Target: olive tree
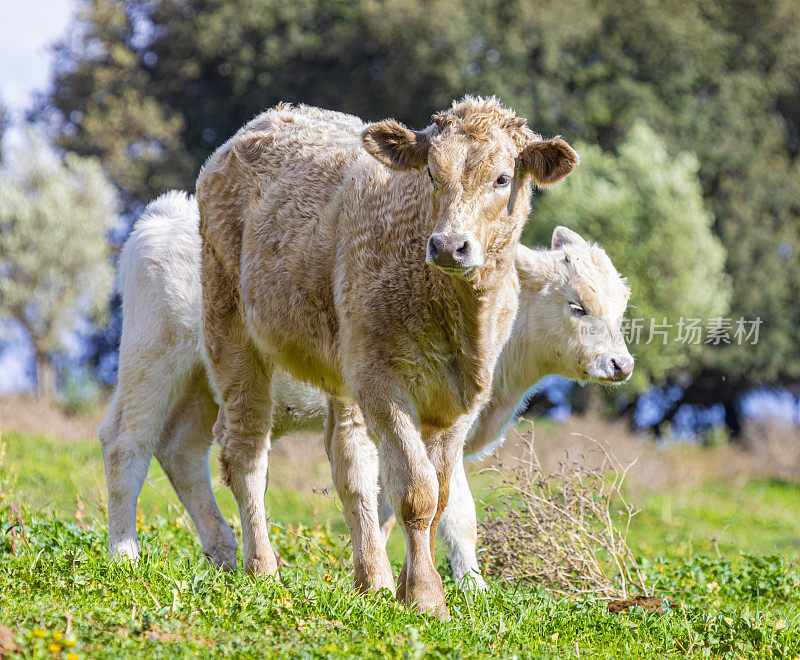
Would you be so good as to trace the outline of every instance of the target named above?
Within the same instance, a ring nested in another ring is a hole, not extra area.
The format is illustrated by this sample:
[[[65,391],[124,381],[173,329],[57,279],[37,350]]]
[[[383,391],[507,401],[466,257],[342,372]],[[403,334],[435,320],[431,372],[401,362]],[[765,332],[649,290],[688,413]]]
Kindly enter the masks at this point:
[[[41,136],[29,129],[17,146],[6,154],[0,174],[0,321],[15,320],[26,330],[32,345],[36,366],[38,395],[49,398],[55,386],[54,354],[62,348],[65,335],[82,316],[101,317],[106,308],[113,277],[107,232],[119,222],[116,191],[107,181],[97,160],[67,154],[62,158],[50,150]]]

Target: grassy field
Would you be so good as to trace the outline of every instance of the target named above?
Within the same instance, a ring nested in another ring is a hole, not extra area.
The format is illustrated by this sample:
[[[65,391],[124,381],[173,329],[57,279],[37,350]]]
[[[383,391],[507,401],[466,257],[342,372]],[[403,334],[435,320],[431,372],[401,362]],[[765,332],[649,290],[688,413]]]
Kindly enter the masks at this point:
[[[7,432],[3,436],[5,455],[0,464],[0,623],[14,632],[18,652],[25,657],[115,657],[178,657],[214,653],[241,656],[316,657],[628,657],[645,658],[674,656],[800,658],[800,571],[794,563],[800,549],[800,486],[772,479],[692,481],[651,491],[636,490],[634,502],[642,509],[631,529],[630,542],[650,576],[658,581],[657,594],[671,597],[677,606],[663,613],[645,613],[639,608],[620,615],[609,613],[603,600],[586,597],[556,600],[543,590],[526,585],[494,582],[485,595],[459,591],[449,578],[444,581],[453,620],[444,624],[398,606],[388,593],[365,598],[350,588],[350,555],[334,496],[320,492],[330,487],[330,478],[314,451],[276,451],[268,501],[276,548],[284,563],[279,580],[220,573],[209,567],[162,471],[154,464],[141,497],[140,535],[145,554],[138,566],[107,559],[103,510],[104,484],[99,448],[95,440],[54,440],[42,435]],[[214,480],[223,513],[235,524],[235,505],[228,491]],[[488,475],[473,475],[477,496],[491,502]],[[402,541],[396,532],[389,551],[397,573],[402,557]],[[446,555],[437,553],[440,571],[447,575]]]

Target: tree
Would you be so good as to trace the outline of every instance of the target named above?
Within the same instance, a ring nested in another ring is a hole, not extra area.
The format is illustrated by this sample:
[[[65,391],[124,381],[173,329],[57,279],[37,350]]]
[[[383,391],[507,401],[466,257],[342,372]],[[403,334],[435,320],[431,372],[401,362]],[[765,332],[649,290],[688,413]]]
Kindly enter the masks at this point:
[[[187,182],[186,171],[196,176],[197,165],[190,161],[180,137],[185,124],[180,110],[174,110],[150,92],[151,78],[143,61],[143,53],[135,51],[137,14],[120,0],[84,0],[78,12],[75,30],[56,48],[56,73],[50,104],[39,112],[49,116],[54,109],[58,112],[56,140],[58,146],[80,155],[99,157],[109,177],[132,202],[146,203],[166,189],[183,186]]]
[[[668,155],[664,140],[643,123],[636,123],[623,139],[616,154],[604,151],[595,145],[578,145],[581,162],[566,184],[543,192],[534,201],[532,219],[526,227],[522,241],[532,245],[547,243],[555,225],[564,225],[599,243],[604,247],[620,273],[628,278],[632,291],[628,317],[644,320],[641,338],[636,342],[634,330],[628,333],[635,339],[630,348],[637,361],[635,374],[626,390],[634,395],[654,384],[663,383],[668,375],[694,370],[698,357],[705,347],[705,334],[700,338],[701,344],[677,342],[677,323],[681,317],[707,320],[727,314],[731,286],[724,272],[725,253],[718,238],[712,234],[713,217],[704,207],[696,157],[690,154]],[[657,332],[668,331],[669,337],[665,344],[659,334],[648,344],[651,318],[656,325]],[[663,324],[665,316],[671,328]]]
[[[113,276],[106,233],[120,221],[117,212],[117,195],[112,185],[108,183],[97,161],[68,154],[62,159],[49,150],[41,136],[29,130],[22,144],[8,155],[0,174],[0,319],[19,321],[27,333],[33,346],[39,397],[50,397],[55,387],[54,355],[62,348],[64,336],[82,315],[102,316],[106,308]]]

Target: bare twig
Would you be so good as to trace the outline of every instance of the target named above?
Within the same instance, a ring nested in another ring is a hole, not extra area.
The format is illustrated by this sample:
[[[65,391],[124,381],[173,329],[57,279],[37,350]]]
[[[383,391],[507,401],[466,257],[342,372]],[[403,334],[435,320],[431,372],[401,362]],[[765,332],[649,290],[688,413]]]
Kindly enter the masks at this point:
[[[603,598],[628,598],[632,590],[650,597],[654,589],[643,574],[627,542],[631,520],[639,511],[623,497],[622,487],[631,465],[622,464],[606,444],[584,436],[590,449],[600,457],[596,468],[587,467],[586,455],[574,460],[568,455],[555,473],[545,474],[534,448],[534,437],[531,431],[516,467],[510,470],[501,465],[494,467],[504,476],[498,490],[504,494],[500,509],[488,509],[488,518],[481,523],[482,539],[488,547],[489,573],[509,580],[535,582],[560,595],[592,593]],[[613,512],[617,509],[621,520]]]

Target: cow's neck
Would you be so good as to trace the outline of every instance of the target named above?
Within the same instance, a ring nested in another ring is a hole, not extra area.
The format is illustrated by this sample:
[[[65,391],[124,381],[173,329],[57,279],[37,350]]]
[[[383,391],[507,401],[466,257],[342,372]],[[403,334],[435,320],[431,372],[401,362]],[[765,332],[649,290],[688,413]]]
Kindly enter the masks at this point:
[[[471,388],[487,392],[491,386],[492,373],[498,352],[498,324],[499,306],[506,304],[506,298],[500,294],[504,287],[512,286],[516,273],[513,260],[510,256],[506,259],[496,261],[491,273],[483,277],[479,287],[473,283],[437,271],[433,274],[436,281],[435,290],[439,292],[439,299],[445,302],[441,309],[443,326],[450,331],[448,339],[453,344],[453,356],[458,363]]]

